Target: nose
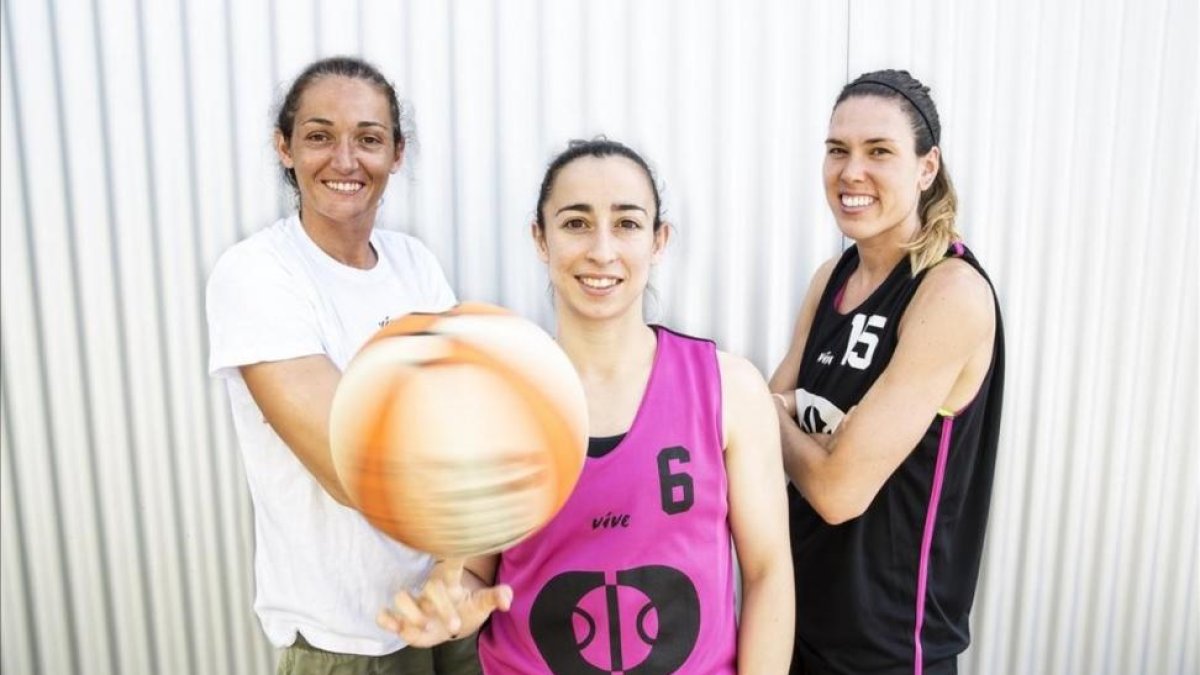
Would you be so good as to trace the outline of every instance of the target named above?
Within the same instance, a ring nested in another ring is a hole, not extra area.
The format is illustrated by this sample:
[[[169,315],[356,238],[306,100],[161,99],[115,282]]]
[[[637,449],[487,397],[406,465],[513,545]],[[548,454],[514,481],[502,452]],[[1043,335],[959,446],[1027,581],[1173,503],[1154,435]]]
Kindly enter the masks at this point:
[[[332,166],[335,170],[347,173],[351,172],[355,169],[356,163],[351,139],[346,139],[336,144],[333,151]]]
[[[865,170],[866,164],[864,159],[859,153],[849,153],[842,165],[840,173],[842,179],[849,182],[862,181],[865,177]]]
[[[592,262],[602,266],[616,259],[616,246],[615,237],[609,223],[601,222],[593,233],[588,251],[588,259]]]

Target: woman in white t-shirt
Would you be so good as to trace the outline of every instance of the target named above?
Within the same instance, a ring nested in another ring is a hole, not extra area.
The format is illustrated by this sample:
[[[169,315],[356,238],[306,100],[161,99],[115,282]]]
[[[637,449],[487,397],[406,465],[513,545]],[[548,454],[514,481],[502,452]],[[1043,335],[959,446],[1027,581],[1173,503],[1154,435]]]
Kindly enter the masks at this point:
[[[417,239],[375,227],[378,208],[391,175],[402,166],[405,144],[396,92],[376,68],[358,59],[338,57],[309,64],[290,87],[276,119],[275,146],[287,181],[296,191],[299,210],[225,251],[213,269],[207,291],[211,373],[226,382],[254,506],[255,532],[256,611],[269,640],[282,650],[278,673],[479,673],[474,644],[468,639],[430,650],[406,647],[403,641],[374,625],[374,612],[399,590],[421,584],[433,562],[427,555],[405,548],[372,528],[350,505],[333,469],[327,431],[331,401],[342,370],[361,345],[390,318],[414,311],[442,311],[456,302],[436,259]]]

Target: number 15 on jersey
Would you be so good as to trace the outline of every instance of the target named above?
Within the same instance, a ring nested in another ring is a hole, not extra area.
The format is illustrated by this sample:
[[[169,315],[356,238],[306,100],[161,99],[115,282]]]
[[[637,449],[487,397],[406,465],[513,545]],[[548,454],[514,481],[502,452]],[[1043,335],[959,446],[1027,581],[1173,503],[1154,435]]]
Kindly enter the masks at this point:
[[[845,352],[841,361],[841,365],[848,365],[856,369],[865,370],[870,364],[879,340],[878,332],[886,325],[887,317],[876,315],[867,316],[863,314],[856,314],[852,320],[852,328]]]

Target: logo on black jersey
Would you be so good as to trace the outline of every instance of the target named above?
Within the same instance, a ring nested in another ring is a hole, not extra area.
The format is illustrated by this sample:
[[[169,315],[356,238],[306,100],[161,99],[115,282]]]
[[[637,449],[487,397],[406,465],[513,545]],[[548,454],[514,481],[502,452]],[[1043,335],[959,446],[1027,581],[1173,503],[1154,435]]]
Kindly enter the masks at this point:
[[[829,433],[828,426],[822,417],[819,410],[814,406],[810,406],[804,409],[801,422],[804,430],[810,433]]]
[[[833,434],[844,418],[843,411],[826,398],[809,392],[802,388],[795,391],[797,409],[799,412],[798,419],[801,429],[807,433]]]
[[[553,577],[538,593],[530,612],[530,630],[539,652],[554,674],[608,675],[614,673],[633,675],[664,675],[675,672],[687,659],[697,642],[700,618],[699,598],[694,585],[684,573],[666,566],[652,565],[616,572],[614,584],[605,583],[605,572],[568,571]]]

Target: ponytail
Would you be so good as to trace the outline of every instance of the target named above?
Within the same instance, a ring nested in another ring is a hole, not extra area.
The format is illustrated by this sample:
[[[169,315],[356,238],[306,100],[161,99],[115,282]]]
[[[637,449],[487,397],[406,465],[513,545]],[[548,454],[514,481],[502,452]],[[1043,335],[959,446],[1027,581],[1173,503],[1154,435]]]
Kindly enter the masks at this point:
[[[931,186],[922,193],[918,206],[920,229],[916,237],[904,247],[908,252],[911,272],[913,276],[930,267],[943,258],[947,249],[952,242],[960,240],[961,236],[956,227],[957,195],[947,169],[943,161]]]

